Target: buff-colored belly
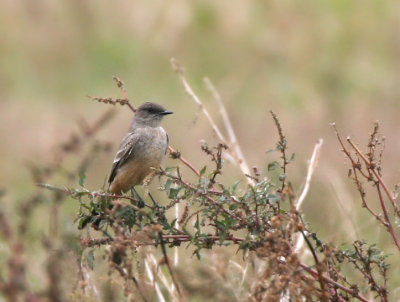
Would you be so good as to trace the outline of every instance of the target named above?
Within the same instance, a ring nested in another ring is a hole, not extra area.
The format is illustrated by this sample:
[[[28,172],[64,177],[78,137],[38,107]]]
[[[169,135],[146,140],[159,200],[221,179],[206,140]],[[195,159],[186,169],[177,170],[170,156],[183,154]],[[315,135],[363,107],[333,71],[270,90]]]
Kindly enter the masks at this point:
[[[164,156],[167,145],[167,141],[165,131],[163,130],[152,133],[148,133],[153,139],[143,139],[144,143],[137,147],[132,154],[132,158],[125,163],[119,168],[113,181],[110,187],[110,191],[115,194],[119,194],[128,191],[131,187],[142,184],[144,180],[154,169],[159,167]]]
[[[120,168],[117,174],[110,187],[110,192],[117,194],[128,191],[132,187],[137,185],[142,184],[143,180],[156,168],[159,167],[161,160],[157,163],[153,162],[154,163],[145,162],[138,160],[131,160]]]

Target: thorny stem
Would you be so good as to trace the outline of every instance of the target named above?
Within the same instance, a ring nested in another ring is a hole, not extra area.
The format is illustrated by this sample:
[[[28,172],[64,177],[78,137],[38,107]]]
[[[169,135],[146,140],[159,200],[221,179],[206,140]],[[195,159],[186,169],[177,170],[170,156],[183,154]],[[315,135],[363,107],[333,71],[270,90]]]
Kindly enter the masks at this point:
[[[323,275],[322,272],[318,272],[307,265],[300,263],[300,266],[306,271],[316,278],[321,279],[320,282],[325,282],[330,284],[346,292],[351,295],[355,298],[359,300],[364,302],[368,302],[368,300],[362,296],[355,290],[347,287],[335,281],[330,278]],[[181,243],[186,242],[192,242],[190,236],[185,234],[169,235],[162,234],[162,238],[168,240],[169,238],[172,242],[177,241]],[[100,239],[85,239],[81,240],[81,244],[89,247],[95,245],[110,244],[110,239],[108,238]],[[211,236],[200,238],[205,241],[210,240],[216,241],[220,240],[220,236],[210,235]],[[245,239],[231,236],[227,236],[225,240],[229,240],[238,243]],[[153,245],[157,244],[157,240],[153,242],[148,242],[141,244],[136,244],[141,246],[146,245]],[[129,238],[125,241],[131,241]]]
[[[285,136],[284,136],[282,128],[278,118],[276,114],[271,110],[270,112],[273,118],[278,131],[279,137],[278,148],[281,153],[282,153],[282,157],[283,163],[281,167],[283,172],[282,182],[281,193],[283,194],[286,182],[286,172],[288,161],[286,155],[287,144]]]
[[[359,179],[358,178],[358,172],[360,172],[360,171],[356,169],[355,164],[354,166],[353,164],[352,169],[354,176],[354,180],[356,184],[357,188],[360,193],[362,201],[362,206],[366,208],[372,215],[386,227],[388,223],[385,221],[376,213],[370,208],[366,201],[365,196],[364,190]]]
[[[205,193],[201,192],[198,192],[196,193],[204,197],[213,204],[216,205],[218,205],[222,211],[229,215],[231,213],[225,209],[221,206],[223,205],[218,204],[217,201]],[[177,178],[185,187],[193,191],[196,191],[196,188],[181,179]]]
[[[219,204],[214,198],[210,197],[207,193],[199,191],[195,187],[190,184],[186,182],[182,179],[181,178],[169,175],[167,175],[171,178],[179,182],[187,188],[199,195],[205,198],[214,205],[218,206],[221,211],[230,216],[232,215],[232,213],[225,209],[222,204]],[[243,222],[245,219],[246,218],[240,217],[235,217],[239,220]],[[234,200],[233,197],[232,200]]]
[[[38,187],[41,187],[47,189],[64,193],[64,194],[73,196],[73,195],[81,193],[84,193],[91,196],[101,197],[105,197],[119,199],[126,199],[137,202],[137,199],[134,198],[126,195],[119,195],[103,193],[86,191],[82,192],[74,192],[73,190],[66,188],[60,188],[52,185],[46,184],[37,184]]]
[[[385,219],[384,221],[368,207],[365,198],[365,194],[363,190],[360,182],[357,176],[357,171],[362,172],[361,168],[352,157],[350,153],[345,146],[340,136],[335,124],[332,124],[333,127],[339,142],[345,155],[349,158],[352,164],[352,169],[354,173],[354,177],[357,187],[362,199],[363,204],[372,215],[382,222],[389,232],[398,250],[400,250],[400,243],[397,237],[390,220],[386,206],[384,202],[380,187],[378,186],[380,185],[382,186],[387,196],[396,210],[397,208],[396,204],[393,198],[386,185],[373,165],[352,141],[348,136],[347,140],[350,145],[354,150],[359,157],[363,160],[366,166],[367,171],[375,176],[377,180],[372,179],[364,175],[368,181],[373,181],[377,189],[378,194],[380,203]]]
[[[361,301],[365,302],[369,302],[369,300],[357,293],[359,292],[347,287],[346,287],[339,283],[326,276],[322,275],[321,277],[327,282],[344,291],[351,295],[355,298]],[[317,271],[302,263],[300,263],[300,266],[308,272],[315,277],[319,277],[319,273]]]
[[[189,241],[191,240],[190,236],[189,236],[185,234],[178,234],[176,235],[163,235],[163,238],[168,239],[176,240],[181,241]],[[226,238],[226,240],[236,242],[234,243],[238,243],[244,241],[244,239],[242,238],[236,237],[231,235],[227,235]],[[209,236],[201,238],[199,239],[204,240],[210,240],[217,241],[221,239],[221,237],[217,235],[209,235]]]
[[[355,244],[353,244],[353,246],[359,258],[365,267],[365,269],[364,269],[359,265],[358,265],[356,261],[352,262],[352,263],[363,275],[366,280],[367,280],[371,287],[374,287],[378,289],[377,291],[383,300],[383,301],[387,301],[387,297],[386,293],[381,291],[380,287],[377,284],[374,278],[371,273],[371,268],[369,260],[368,260],[363,256],[362,252],[359,247]]]
[[[377,171],[373,170],[372,170],[374,174],[383,188],[386,194],[393,206],[396,211],[398,211],[398,208],[394,199],[392,195],[389,191],[389,190],[386,185],[383,181],[381,177]]]
[[[400,242],[399,242],[395,232],[391,223],[389,219],[389,217],[383,198],[379,184],[378,182],[376,185],[376,186],[382,210],[383,210],[384,216],[387,223],[387,228],[391,235],[398,249],[400,250]]]
[[[393,239],[398,250],[400,250],[400,243],[397,237],[390,220],[388,213],[381,191],[379,184],[382,186],[387,196],[395,209],[397,208],[396,204],[392,196],[387,187],[373,165],[362,153],[348,136],[347,140],[356,153],[362,158],[365,163],[367,170],[372,172],[377,179],[377,181],[374,181],[376,186],[379,198],[380,203],[385,219],[387,228]]]
[[[315,251],[311,243],[305,234],[304,231],[300,230],[302,235],[306,242],[313,256],[314,260],[315,261],[318,275],[318,279],[320,284],[322,293],[322,297],[323,301],[327,301],[326,289],[325,286],[323,277],[323,273],[321,269],[321,265],[319,261]]]
[[[392,195],[389,191],[378,172],[376,170],[371,161],[368,160],[361,152],[356,145],[352,142],[350,138],[348,136],[347,140],[356,152],[364,161],[368,170],[370,171],[371,170],[374,175],[378,180],[378,181],[382,186],[388,198],[392,204],[395,209],[397,208],[395,200],[394,200]]]
[[[104,245],[108,245],[115,240],[112,238],[96,238],[92,239],[90,238],[80,239],[80,244],[87,247],[99,246]],[[162,239],[168,241],[165,243],[172,243],[177,242],[182,243],[187,242],[191,242],[192,238],[188,235],[184,234],[162,234]],[[218,241],[222,238],[217,235],[208,235],[197,239],[204,242],[213,241]],[[223,240],[231,241],[235,243],[239,243],[244,241],[245,239],[233,236],[234,235],[227,235]],[[144,242],[135,242],[135,246],[154,246],[160,242],[156,240],[152,241]],[[127,239],[120,241],[122,244],[126,243],[130,243],[133,239]]]
[[[363,160],[365,163],[367,167],[367,169],[371,169],[372,168],[372,164],[358,148],[351,140],[350,137],[347,137],[346,139],[348,142],[356,152]]]

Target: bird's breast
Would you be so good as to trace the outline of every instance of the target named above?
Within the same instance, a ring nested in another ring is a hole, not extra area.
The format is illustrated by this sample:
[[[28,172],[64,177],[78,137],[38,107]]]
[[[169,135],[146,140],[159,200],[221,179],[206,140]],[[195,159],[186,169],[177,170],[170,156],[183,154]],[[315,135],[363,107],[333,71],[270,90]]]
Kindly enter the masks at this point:
[[[135,152],[135,157],[139,160],[143,161],[150,165],[158,166],[165,155],[167,147],[167,136],[165,131],[162,127],[152,128],[154,127],[149,127],[142,130],[142,133],[138,142],[137,149]]]

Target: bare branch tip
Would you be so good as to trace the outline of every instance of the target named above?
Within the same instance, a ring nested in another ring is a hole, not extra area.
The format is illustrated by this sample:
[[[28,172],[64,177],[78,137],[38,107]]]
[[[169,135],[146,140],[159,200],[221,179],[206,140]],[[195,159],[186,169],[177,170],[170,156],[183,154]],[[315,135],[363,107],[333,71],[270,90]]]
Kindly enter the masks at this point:
[[[118,77],[116,76],[112,76],[112,79],[116,82],[118,87],[120,88],[124,86],[124,82]]]
[[[174,71],[178,73],[178,74],[183,76],[184,74],[184,68],[179,61],[175,58],[171,58],[170,61],[171,64]]]
[[[211,81],[208,77],[204,77],[203,80],[203,81],[208,89],[211,90],[215,89],[214,86]]]

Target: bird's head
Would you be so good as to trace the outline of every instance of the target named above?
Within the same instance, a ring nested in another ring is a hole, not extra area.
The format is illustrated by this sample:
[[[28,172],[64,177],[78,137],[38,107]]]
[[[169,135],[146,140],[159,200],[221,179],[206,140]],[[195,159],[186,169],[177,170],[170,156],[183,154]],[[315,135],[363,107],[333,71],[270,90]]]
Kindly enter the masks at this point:
[[[134,118],[134,123],[146,125],[146,126],[157,127],[160,125],[162,118],[166,115],[172,114],[173,112],[167,110],[162,106],[158,104],[151,102],[146,102],[137,108]]]

